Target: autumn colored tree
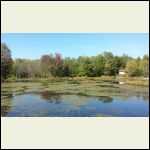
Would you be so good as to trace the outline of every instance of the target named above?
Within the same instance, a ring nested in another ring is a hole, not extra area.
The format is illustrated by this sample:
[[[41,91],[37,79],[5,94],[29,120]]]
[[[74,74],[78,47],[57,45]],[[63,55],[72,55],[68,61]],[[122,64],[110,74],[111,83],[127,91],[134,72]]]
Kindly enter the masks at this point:
[[[130,57],[127,55],[123,54],[122,56],[118,56],[114,55],[110,52],[105,51],[104,53],[96,56],[90,56],[92,57],[84,56],[80,56],[77,58],[70,58],[68,57],[64,59],[62,58],[61,54],[57,53],[53,56],[52,54],[48,55],[43,55],[42,54],[41,59],[34,60],[26,59],[21,59],[19,58],[12,61],[11,54],[11,52],[5,43],[1,43],[1,79],[6,79],[9,75],[13,75],[17,78],[24,78],[28,77],[30,78],[39,77],[44,78],[52,76],[55,77],[76,77],[83,76],[94,77],[98,77],[103,75],[110,76],[116,75],[118,74],[120,69],[126,69],[128,73],[129,76],[149,76],[149,57],[150,56],[146,55],[142,58],[138,57],[139,58],[134,58]]]
[[[52,55],[43,55],[42,57],[41,55],[41,60],[40,61],[41,67],[42,77],[46,77],[51,76],[52,68],[53,68],[54,60]]]

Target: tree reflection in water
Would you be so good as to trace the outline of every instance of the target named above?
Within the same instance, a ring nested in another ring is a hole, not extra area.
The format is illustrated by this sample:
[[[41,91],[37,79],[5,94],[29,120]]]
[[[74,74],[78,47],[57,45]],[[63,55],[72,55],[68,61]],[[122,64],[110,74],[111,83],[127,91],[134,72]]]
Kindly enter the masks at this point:
[[[3,98],[2,99],[12,98],[13,96],[13,94],[9,94],[5,93],[7,94],[1,94],[1,95]]]
[[[57,104],[61,103],[62,97],[61,98],[61,94],[57,93],[54,93],[50,91],[45,91],[40,93],[42,99],[46,100],[50,103],[54,103]]]
[[[13,96],[13,94],[3,94],[0,96],[4,96],[2,100],[1,101],[1,116],[3,117],[7,116],[7,114],[11,111],[12,105],[12,99],[11,99]]]
[[[7,115],[9,112],[11,108],[11,104],[10,106],[1,106],[1,116],[3,117],[7,116]]]
[[[105,103],[111,103],[113,100],[113,98],[106,96],[99,96],[99,99],[97,100],[103,101]]]

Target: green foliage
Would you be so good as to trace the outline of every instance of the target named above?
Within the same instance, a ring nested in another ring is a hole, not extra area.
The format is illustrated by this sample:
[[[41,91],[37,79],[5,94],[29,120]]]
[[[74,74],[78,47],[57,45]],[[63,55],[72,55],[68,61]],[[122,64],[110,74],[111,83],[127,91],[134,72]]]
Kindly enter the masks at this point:
[[[115,68],[113,58],[114,57],[112,53],[110,52],[104,52],[103,55],[105,60],[104,71],[104,75],[109,75],[107,76],[115,75],[115,69],[114,71]]]
[[[52,66],[51,72],[54,77],[58,77],[56,76],[60,77],[64,76],[64,68],[67,66],[64,66],[64,63],[62,58],[61,55],[56,53],[54,59],[53,63],[51,64]]]
[[[1,80],[5,79],[9,76],[11,72],[12,64],[11,52],[7,45],[5,43],[1,43]]]
[[[16,59],[13,61],[13,65],[12,74],[17,78],[21,78],[30,77],[34,78],[35,77],[40,77],[42,74],[39,60],[35,60],[23,59]]]
[[[51,77],[51,76],[58,77],[68,76],[73,77],[80,77],[84,76],[91,77],[97,77],[105,75],[106,76],[114,76],[118,74],[120,69],[126,69],[128,73],[129,76],[149,76],[149,58],[146,54],[142,60],[140,57],[136,59],[130,57],[126,55],[121,56],[121,57],[117,56],[113,56],[113,54],[109,52],[104,52],[103,55],[99,55],[91,57],[80,56],[80,57],[76,59],[67,57],[68,58],[63,59],[60,54],[56,54],[54,57],[51,55],[43,55],[40,60],[36,60],[18,59],[14,60],[13,67],[13,74],[17,77]]]
[[[149,56],[147,55],[145,55],[142,60],[139,56],[137,59],[130,59],[127,61],[126,68],[129,76],[144,76],[148,77],[149,75]]]
[[[107,76],[115,76],[119,74],[119,70],[122,69],[126,69],[129,76],[149,76],[149,56],[145,55],[142,59],[139,57],[136,59],[124,54],[121,56],[116,56],[114,55],[110,52],[106,52],[106,51],[102,54],[95,56],[88,57],[86,56],[81,56],[75,59],[76,58],[70,58],[68,57],[63,59],[61,55],[57,53],[53,56],[52,54],[48,55],[44,55],[40,57],[42,58],[38,60],[20,59],[15,59],[13,62],[13,66],[12,64],[11,53],[9,49],[6,44],[2,43],[1,46],[2,51],[1,52],[1,77],[3,78],[7,78],[10,74],[16,78],[34,78],[41,77],[39,78],[59,77],[99,77],[104,75]]]
[[[149,56],[148,55],[144,55],[143,59],[140,64],[140,68],[141,68],[143,76],[147,76],[145,77],[149,76]]]
[[[103,75],[104,70],[104,66],[105,62],[104,57],[101,55],[99,55],[94,58],[93,56],[93,65],[94,63],[93,68],[94,74],[95,76],[99,76]]]

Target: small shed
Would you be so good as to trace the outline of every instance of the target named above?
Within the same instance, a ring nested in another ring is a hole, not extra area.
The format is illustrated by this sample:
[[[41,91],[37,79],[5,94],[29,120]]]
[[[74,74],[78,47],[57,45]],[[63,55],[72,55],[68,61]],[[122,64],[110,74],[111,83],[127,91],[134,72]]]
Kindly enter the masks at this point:
[[[125,70],[119,70],[119,75],[126,75],[127,71]]]

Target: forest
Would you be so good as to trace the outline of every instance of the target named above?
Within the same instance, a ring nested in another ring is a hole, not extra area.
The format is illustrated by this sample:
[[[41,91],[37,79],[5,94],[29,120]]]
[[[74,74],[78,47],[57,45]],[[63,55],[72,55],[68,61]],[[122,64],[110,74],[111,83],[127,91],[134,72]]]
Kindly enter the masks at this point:
[[[24,59],[18,58],[13,60],[10,52],[14,50],[10,50],[6,43],[1,43],[1,81],[10,77],[21,78],[33,78],[38,77],[42,78],[53,77],[81,77],[85,76],[90,77],[99,77],[104,75],[107,76],[114,76],[118,75],[120,69],[123,69],[127,71],[127,76],[132,77],[137,76],[141,76],[148,77],[149,75],[149,57],[148,55],[144,55],[143,57],[134,58],[125,54],[121,56],[117,56],[110,52],[104,51],[103,53],[96,56],[80,56],[77,58],[72,58],[68,57],[62,58],[61,54],[57,53],[53,54],[43,54],[40,59],[33,60],[29,59]]]

